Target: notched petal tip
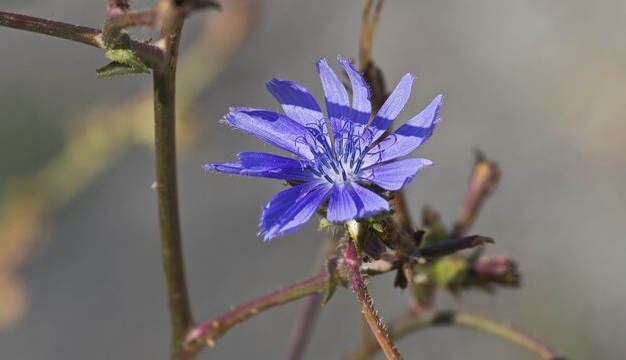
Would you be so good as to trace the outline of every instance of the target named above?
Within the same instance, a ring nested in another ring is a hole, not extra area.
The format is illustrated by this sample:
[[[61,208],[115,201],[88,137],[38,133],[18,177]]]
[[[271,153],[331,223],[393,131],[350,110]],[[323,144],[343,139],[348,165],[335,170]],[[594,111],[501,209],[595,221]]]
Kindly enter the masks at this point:
[[[416,79],[417,78],[415,74],[408,72],[410,73],[406,73],[403,77],[403,79],[406,78],[411,81],[412,84]]]
[[[316,63],[318,67],[323,64],[328,66],[328,61],[326,57],[320,57],[317,62],[318,63]]]
[[[348,64],[353,66],[353,64],[350,58],[342,56],[343,55],[338,54],[337,56],[337,60],[340,64],[344,64],[348,65]]]
[[[212,172],[217,171],[217,168],[216,168],[218,164],[216,163],[207,163],[203,165],[203,169],[208,172]]]

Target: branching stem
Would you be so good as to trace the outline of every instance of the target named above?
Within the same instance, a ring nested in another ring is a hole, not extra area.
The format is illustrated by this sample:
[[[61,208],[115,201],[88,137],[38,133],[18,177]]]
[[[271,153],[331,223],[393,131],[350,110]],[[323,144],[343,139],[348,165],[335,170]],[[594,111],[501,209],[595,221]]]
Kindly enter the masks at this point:
[[[456,312],[440,311],[442,312],[422,313],[417,316],[411,315],[401,318],[392,323],[389,328],[391,337],[397,340],[414,332],[433,326],[457,326],[480,331],[494,335],[519,345],[529,350],[534,353],[540,358],[546,360],[565,360],[565,358],[557,353],[547,345],[530,336],[510,327],[485,317],[461,312]],[[348,358],[351,360],[368,360],[380,349],[374,341],[361,344],[357,351]]]
[[[210,347],[214,347],[217,339],[223,335],[232,327],[266,310],[298,299],[316,293],[323,292],[326,288],[329,275],[325,272],[308,278],[287,287],[270,292],[262,296],[236,307],[213,320],[197,326],[190,331],[185,342],[187,350],[192,352],[198,350],[204,342]]]
[[[0,26],[5,27],[48,35],[54,37],[72,41],[96,47],[103,48],[103,43],[101,40],[101,31],[96,29],[28,16],[0,11]],[[160,49],[152,45],[136,41],[130,41],[131,48],[136,54],[148,67],[153,68],[162,65],[163,59],[163,54]]]

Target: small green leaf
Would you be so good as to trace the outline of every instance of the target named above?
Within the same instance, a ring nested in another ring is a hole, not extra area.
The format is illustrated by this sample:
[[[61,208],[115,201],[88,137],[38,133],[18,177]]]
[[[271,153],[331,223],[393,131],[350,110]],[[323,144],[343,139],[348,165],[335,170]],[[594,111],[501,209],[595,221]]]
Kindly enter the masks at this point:
[[[338,283],[336,274],[330,274],[329,277],[328,285],[327,285],[324,298],[322,302],[322,305],[326,305],[330,300],[334,294],[336,290]]]
[[[128,65],[114,61],[96,70],[97,76],[99,78],[106,78],[118,76],[128,75],[141,73],[145,73],[145,71],[139,70],[132,67]]]
[[[134,73],[150,73],[148,68],[139,57],[136,56],[134,52],[130,49],[122,48],[117,48],[105,51],[105,56],[115,62],[122,63],[137,71]]]

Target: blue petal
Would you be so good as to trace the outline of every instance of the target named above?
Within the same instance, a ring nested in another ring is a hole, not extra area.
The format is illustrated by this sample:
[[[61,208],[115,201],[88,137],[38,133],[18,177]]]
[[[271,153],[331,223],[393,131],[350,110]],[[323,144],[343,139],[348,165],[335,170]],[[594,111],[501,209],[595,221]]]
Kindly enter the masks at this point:
[[[440,110],[443,100],[444,95],[438,95],[433,100],[426,108],[374,147],[366,157],[364,161],[363,168],[377,163],[389,161],[409,154],[415,150],[431,136],[440,119]]]
[[[371,191],[355,183],[351,183],[349,190],[357,208],[356,218],[363,218],[372,216],[381,212],[390,210],[388,201]]]
[[[252,176],[300,181],[313,181],[319,179],[308,170],[303,170],[299,161],[272,154],[256,152],[243,152],[238,154],[240,161],[236,162],[220,163],[210,163],[205,165],[204,168],[209,171],[217,171],[237,175]]]
[[[392,162],[361,171],[360,178],[375,184],[387,190],[399,190],[407,184],[412,181],[419,171],[425,167],[433,164],[431,160],[420,158],[413,158]]]
[[[281,105],[286,115],[292,119],[305,126],[309,126],[313,123],[317,123],[324,117],[318,104],[314,98],[306,88],[301,85],[291,81],[275,78],[266,84],[267,89],[269,90]]]
[[[325,96],[327,112],[330,119],[331,126],[335,134],[338,134],[342,128],[343,122],[350,116],[350,108],[348,94],[345,87],[338,78],[334,71],[330,67],[326,59],[324,57],[318,61],[317,66],[318,71],[322,84]]]
[[[260,230],[259,235],[263,235],[266,240],[295,231],[304,225],[313,215],[326,198],[331,188],[330,184],[324,181],[301,184],[280,192],[264,207],[261,217]]]
[[[357,71],[350,60],[344,57],[338,56],[338,60],[348,75],[351,83],[352,91],[352,110],[350,119],[355,122],[362,124],[367,124],[369,120],[371,113],[370,90],[365,80],[358,70]]]
[[[271,144],[288,151],[304,159],[314,159],[310,149],[303,141],[307,133],[306,128],[297,122],[283,115],[269,110],[241,108],[231,108],[231,112],[225,116],[224,120],[234,127],[249,134],[253,135]]]
[[[357,214],[357,208],[350,192],[351,188],[342,184],[335,184],[333,187],[327,209],[327,219],[331,222],[342,222],[356,218]]]
[[[404,76],[382,106],[371,123],[371,127],[374,132],[374,136],[372,141],[375,141],[388,129],[407,103],[411,92],[414,77],[411,73],[404,75]]]

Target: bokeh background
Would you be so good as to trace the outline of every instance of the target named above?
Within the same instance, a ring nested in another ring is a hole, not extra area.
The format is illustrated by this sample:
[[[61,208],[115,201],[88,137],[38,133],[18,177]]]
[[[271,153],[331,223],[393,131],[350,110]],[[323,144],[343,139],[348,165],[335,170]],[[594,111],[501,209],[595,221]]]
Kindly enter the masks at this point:
[[[473,159],[471,149],[479,147],[500,164],[503,174],[502,184],[487,204],[473,231],[498,240],[487,252],[509,254],[518,260],[525,280],[522,289],[500,291],[496,297],[477,292],[464,297],[462,308],[508,322],[551,344],[573,359],[621,359],[626,349],[623,339],[626,322],[624,272],[626,201],[626,36],[626,3],[617,0],[585,1],[394,0],[386,2],[374,47],[374,58],[384,70],[390,87],[407,71],[418,76],[411,101],[399,119],[406,120],[440,91],[446,94],[442,125],[419,154],[436,162],[416,179],[406,193],[415,215],[426,203],[437,208],[449,223],[460,205]],[[96,80],[95,69],[106,62],[99,50],[38,35],[0,28],[0,174],[0,298],[0,359],[167,359],[169,344],[169,327],[158,240],[153,160],[149,105],[138,106],[151,79],[143,76]],[[255,236],[260,208],[281,186],[280,182],[204,173],[202,163],[233,159],[235,151],[271,148],[217,123],[229,106],[239,105],[278,108],[263,84],[273,76],[297,80],[321,95],[314,64],[320,56],[357,56],[362,1],[262,1],[223,0],[223,12],[194,15],[185,31],[185,49],[198,52],[181,63],[180,94],[184,107],[179,176],[186,260],[195,318],[208,319],[249,298],[312,273],[322,243],[313,223],[304,230],[266,244]],[[210,359],[283,358],[300,302],[266,312],[232,330],[200,358]],[[527,351],[488,335],[466,330],[437,328],[415,334],[398,343],[407,358],[450,359],[534,359]],[[307,359],[339,359],[357,344],[360,322],[351,292],[341,290],[322,311]],[[0,9],[98,27],[103,23],[104,1],[0,1]],[[410,297],[391,287],[392,276],[380,276],[371,282],[383,318],[391,319],[403,311]],[[134,7],[151,6],[151,0],[136,0]],[[445,296],[441,306],[455,306]]]

